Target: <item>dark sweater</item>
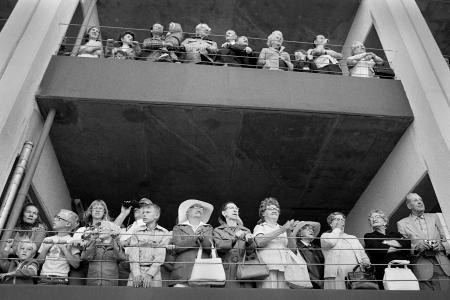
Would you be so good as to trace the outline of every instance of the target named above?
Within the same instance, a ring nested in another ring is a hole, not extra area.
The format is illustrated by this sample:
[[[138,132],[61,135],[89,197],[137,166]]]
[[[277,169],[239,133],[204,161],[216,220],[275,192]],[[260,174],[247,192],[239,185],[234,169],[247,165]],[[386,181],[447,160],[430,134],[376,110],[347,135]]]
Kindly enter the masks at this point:
[[[321,250],[319,245],[318,245],[313,242],[310,246],[306,246],[301,240],[297,240],[297,247],[300,253],[305,260],[308,266],[308,270],[310,277],[310,279],[314,289],[323,289],[324,283],[323,281],[324,277],[324,258]]]

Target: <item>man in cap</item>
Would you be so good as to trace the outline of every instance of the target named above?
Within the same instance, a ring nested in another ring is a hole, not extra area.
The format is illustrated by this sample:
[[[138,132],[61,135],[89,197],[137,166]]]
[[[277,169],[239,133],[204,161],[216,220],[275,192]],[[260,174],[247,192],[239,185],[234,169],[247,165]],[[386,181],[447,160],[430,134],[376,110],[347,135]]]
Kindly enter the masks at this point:
[[[305,260],[307,264],[310,278],[313,288],[318,289],[323,289],[324,283],[323,281],[324,277],[324,258],[321,250],[319,245],[315,242],[316,238],[320,231],[320,224],[316,222],[306,221],[302,221],[293,229],[293,236],[295,236],[297,240],[296,239],[297,248],[299,252]]]

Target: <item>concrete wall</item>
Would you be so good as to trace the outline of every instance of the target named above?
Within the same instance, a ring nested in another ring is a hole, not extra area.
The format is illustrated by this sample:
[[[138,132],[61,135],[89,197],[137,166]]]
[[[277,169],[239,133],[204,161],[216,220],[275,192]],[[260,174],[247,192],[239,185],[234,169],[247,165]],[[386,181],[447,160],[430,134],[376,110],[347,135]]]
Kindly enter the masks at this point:
[[[446,223],[450,225],[450,105],[450,72],[430,31],[414,0],[380,0],[376,1],[364,0],[361,10],[358,14],[365,15],[369,12],[383,48],[396,50],[386,54],[392,65],[396,74],[402,81],[405,91],[414,114],[414,121],[405,138],[400,141],[397,147],[360,198],[359,202],[350,214],[349,223],[349,231],[356,233],[367,232],[367,212],[372,208],[378,208],[383,209],[390,213],[404,201],[404,197],[419,183],[423,175],[428,172]],[[351,31],[354,38],[364,40],[364,30],[357,30],[361,25],[355,22]],[[354,20],[367,20],[362,17]]]
[[[0,54],[0,66],[1,70],[0,93],[2,97],[0,113],[0,186],[3,189],[16,157],[25,141],[29,140],[36,142],[42,125],[42,121],[35,102],[35,94],[52,54],[56,52],[65,33],[65,26],[59,25],[69,23],[77,5],[78,0],[19,0],[11,15],[0,34]],[[59,170],[59,166],[52,149],[51,143],[48,143],[45,148],[41,164],[36,175],[41,177],[33,181],[37,193],[44,199],[47,211],[51,215],[61,206],[70,207],[70,199],[64,180]],[[43,174],[52,174],[44,178]]]

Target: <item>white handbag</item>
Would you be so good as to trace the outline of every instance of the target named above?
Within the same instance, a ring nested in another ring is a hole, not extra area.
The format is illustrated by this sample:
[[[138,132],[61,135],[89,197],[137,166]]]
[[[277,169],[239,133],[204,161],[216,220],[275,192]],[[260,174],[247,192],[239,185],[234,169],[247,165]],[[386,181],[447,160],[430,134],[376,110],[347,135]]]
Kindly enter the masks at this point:
[[[407,260],[392,260],[385,269],[383,280],[383,285],[385,290],[420,290],[418,281],[416,277],[411,270],[406,266],[411,262]],[[398,264],[403,265],[402,267],[394,268],[391,267],[392,264]]]
[[[289,255],[290,259],[290,264],[286,265],[284,275],[285,275],[285,279],[288,284],[290,288],[297,289],[305,289],[313,287],[311,282],[306,262],[297,249],[297,256],[290,250],[288,250]]]
[[[216,250],[212,242],[211,245],[212,245],[211,252],[211,258],[202,258],[202,254],[203,250],[200,245],[197,256],[192,271],[191,276],[188,282],[190,286],[203,286],[207,285],[212,286],[221,286],[225,285],[226,277],[221,258],[217,256]]]

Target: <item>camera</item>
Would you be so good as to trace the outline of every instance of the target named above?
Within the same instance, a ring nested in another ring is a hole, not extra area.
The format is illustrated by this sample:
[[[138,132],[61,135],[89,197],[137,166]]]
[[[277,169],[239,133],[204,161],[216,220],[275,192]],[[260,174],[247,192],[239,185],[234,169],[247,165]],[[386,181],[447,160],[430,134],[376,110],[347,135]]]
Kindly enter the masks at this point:
[[[121,203],[122,206],[126,208],[129,208],[130,206],[135,207],[139,207],[139,203],[138,201],[133,199],[134,200],[126,200]]]

